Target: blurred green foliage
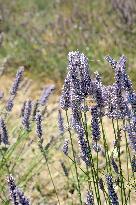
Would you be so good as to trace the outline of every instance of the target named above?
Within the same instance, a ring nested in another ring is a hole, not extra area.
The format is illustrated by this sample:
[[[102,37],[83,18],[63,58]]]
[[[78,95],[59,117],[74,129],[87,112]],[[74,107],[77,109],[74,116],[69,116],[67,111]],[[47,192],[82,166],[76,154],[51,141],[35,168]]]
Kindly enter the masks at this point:
[[[89,59],[90,69],[92,71],[98,70],[103,76],[103,81],[107,83],[111,82],[112,77],[111,73],[112,73],[111,69],[104,59],[104,56],[109,54],[117,60],[124,53],[128,59],[128,71],[133,81],[136,73],[136,61],[134,58],[136,55],[135,42],[136,44],[136,30],[135,25],[128,25],[121,21],[120,14],[112,7],[111,0],[75,0],[77,1],[69,0],[0,0],[0,14],[2,17],[1,29],[4,33],[4,40],[1,48],[0,49],[0,63],[4,58],[8,58],[8,71],[12,71],[20,65],[25,65],[28,71],[28,73],[31,72],[34,78],[45,78],[52,79],[57,82],[63,80],[66,72],[67,60],[67,55],[69,51],[78,49],[86,54]]]

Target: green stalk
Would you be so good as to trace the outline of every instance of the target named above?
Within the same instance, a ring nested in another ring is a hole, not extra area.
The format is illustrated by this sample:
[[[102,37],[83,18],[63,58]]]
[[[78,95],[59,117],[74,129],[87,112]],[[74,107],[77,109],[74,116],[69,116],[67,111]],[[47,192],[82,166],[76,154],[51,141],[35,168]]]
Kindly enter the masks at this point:
[[[52,177],[51,171],[49,166],[48,161],[45,150],[44,149],[42,144],[42,140],[40,139],[39,143],[39,147],[44,157],[48,171],[52,184],[54,188],[55,193],[59,204],[60,205],[60,203],[57,191]]]
[[[76,159],[74,151],[73,141],[71,132],[69,128],[70,127],[69,124],[69,120],[67,111],[66,110],[66,115],[68,127],[68,131],[69,133],[70,139],[72,150],[73,160],[74,158],[75,163],[74,163],[76,175],[77,183],[78,192],[80,203],[82,205],[83,203],[82,202],[81,191],[79,177],[77,166]]]

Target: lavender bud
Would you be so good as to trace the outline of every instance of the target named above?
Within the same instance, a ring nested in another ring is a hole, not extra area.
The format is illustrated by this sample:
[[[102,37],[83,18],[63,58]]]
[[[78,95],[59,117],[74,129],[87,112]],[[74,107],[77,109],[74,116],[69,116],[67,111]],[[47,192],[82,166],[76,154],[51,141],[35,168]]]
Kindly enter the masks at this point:
[[[60,99],[60,106],[63,110],[67,110],[70,106],[70,79],[68,74],[67,76],[64,83]]]
[[[64,123],[61,110],[58,110],[58,125],[60,133],[61,134],[63,135],[64,133],[64,127],[63,123]]]
[[[49,86],[43,90],[43,92],[40,98],[39,103],[43,106],[46,104],[49,97],[55,88],[55,86],[53,85],[51,85]]]
[[[113,157],[111,159],[111,163],[114,170],[117,174],[119,174],[119,170],[117,165]]]
[[[132,172],[136,172],[136,157],[135,154],[132,158],[131,164],[132,170]]]
[[[62,149],[63,152],[67,157],[68,153],[69,140],[65,139]]]
[[[27,100],[29,101],[26,101],[24,112],[24,114],[22,118],[22,123],[25,129],[28,131],[30,130],[30,117],[32,109],[32,104],[31,100]]]
[[[92,118],[91,123],[92,133],[92,137],[93,141],[99,141],[100,139],[100,129],[99,125],[100,121],[99,123],[98,107],[96,106],[95,106],[91,108],[91,112]]]
[[[112,176],[111,175],[107,175],[106,178],[107,185],[108,189],[109,196],[111,204],[112,205],[119,205],[119,203],[118,198],[113,185]]]
[[[17,193],[19,201],[20,204],[23,205],[30,205],[30,204],[29,200],[25,197],[23,192],[19,189],[17,187]]]
[[[12,95],[16,95],[17,91],[19,87],[19,85],[22,79],[24,71],[24,67],[20,67],[16,74],[16,77],[11,88],[10,93]]]
[[[100,177],[98,183],[101,190],[104,191],[105,190],[104,187],[103,179],[101,178]]]
[[[26,102],[25,100],[21,109],[21,112],[20,117],[24,117],[25,108],[27,100]]]
[[[106,56],[105,59],[112,67],[114,70],[116,67],[117,62],[110,56]]]
[[[19,205],[19,203],[17,199],[17,192],[14,178],[10,175],[8,178],[8,183],[10,194],[11,199],[14,205]]]
[[[11,96],[8,100],[6,104],[6,109],[8,112],[12,111],[12,109],[14,105],[13,103],[14,97]]]
[[[86,201],[86,205],[94,205],[94,199],[93,192],[91,191],[87,191]]]
[[[38,110],[39,105],[39,101],[37,99],[34,103],[33,107],[33,111],[32,116],[33,122],[35,120],[36,114]]]
[[[9,144],[8,139],[8,134],[6,126],[4,121],[1,117],[0,120],[0,129],[1,139],[4,144],[7,145]]]
[[[68,177],[69,175],[69,171],[66,166],[64,162],[60,160],[61,166],[63,170],[65,176]]]
[[[96,143],[97,142],[93,142],[92,144],[92,148],[93,148],[95,152],[101,152],[102,150],[102,149],[101,145]]]
[[[42,138],[43,131],[42,130],[42,116],[40,112],[37,112],[35,119],[36,123],[36,132],[39,138]]]

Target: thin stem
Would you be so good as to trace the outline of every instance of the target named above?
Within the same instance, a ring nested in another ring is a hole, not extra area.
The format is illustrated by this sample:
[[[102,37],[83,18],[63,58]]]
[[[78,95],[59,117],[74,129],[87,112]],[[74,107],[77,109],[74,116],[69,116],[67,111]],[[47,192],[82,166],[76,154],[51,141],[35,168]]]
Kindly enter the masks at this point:
[[[74,149],[73,143],[72,136],[71,132],[69,128],[70,127],[69,124],[69,120],[67,111],[66,110],[66,115],[68,127],[68,130],[70,138],[71,145],[72,149],[72,153],[74,161],[75,161],[74,166],[75,164],[75,169],[77,181],[78,192],[80,203],[82,205],[82,203],[81,191],[79,177],[77,166],[75,154]]]
[[[60,205],[60,203],[59,199],[55,185],[52,177],[51,171],[49,166],[48,161],[46,154],[42,145],[42,141],[40,140],[39,144],[40,142],[39,147],[40,149],[43,154],[43,155],[45,159],[48,171],[52,184],[54,188],[55,192],[59,205]]]

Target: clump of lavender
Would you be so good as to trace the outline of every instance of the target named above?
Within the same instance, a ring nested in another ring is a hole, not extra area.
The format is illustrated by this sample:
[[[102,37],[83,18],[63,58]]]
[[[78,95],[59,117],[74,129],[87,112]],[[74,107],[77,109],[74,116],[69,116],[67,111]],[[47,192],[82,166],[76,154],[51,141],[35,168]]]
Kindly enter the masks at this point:
[[[32,104],[31,100],[30,100],[26,101],[26,102],[24,110],[24,113],[22,117],[22,123],[25,129],[28,131],[30,130],[30,119],[32,108]]]
[[[42,125],[42,116],[40,112],[37,112],[35,119],[36,123],[36,132],[39,138],[41,139],[43,134]]]
[[[91,114],[92,118],[91,122],[92,136],[93,141],[97,142],[98,141],[100,140],[100,124],[99,126],[100,122],[99,117],[98,108],[99,107],[95,106],[91,108]]]
[[[60,133],[61,134],[63,135],[64,133],[64,123],[61,110],[58,110],[58,125]]]
[[[24,66],[20,67],[16,74],[16,77],[11,88],[10,93],[12,95],[16,95],[18,89],[23,76],[24,71],[24,67],[22,67]]]
[[[136,172],[136,156],[134,154],[131,161],[132,172]]]
[[[106,179],[108,190],[109,197],[110,199],[111,205],[119,205],[118,197],[116,193],[113,185],[112,176],[110,175],[106,175]]]
[[[94,205],[94,197],[92,191],[87,191],[86,201],[86,205]]]
[[[6,145],[10,144],[9,143],[8,138],[8,132],[4,121],[1,117],[0,119],[0,129],[1,141]]]
[[[30,204],[29,200],[25,197],[23,192],[16,186],[15,181],[12,175],[11,174],[8,178],[8,184],[10,193],[11,201],[12,201],[14,205],[30,205]]]
[[[62,149],[63,153],[67,156],[68,155],[69,141],[70,140],[65,139]]]
[[[43,106],[46,104],[49,97],[55,88],[55,86],[53,85],[51,85],[49,86],[43,90],[43,92],[40,98],[39,103]]]

